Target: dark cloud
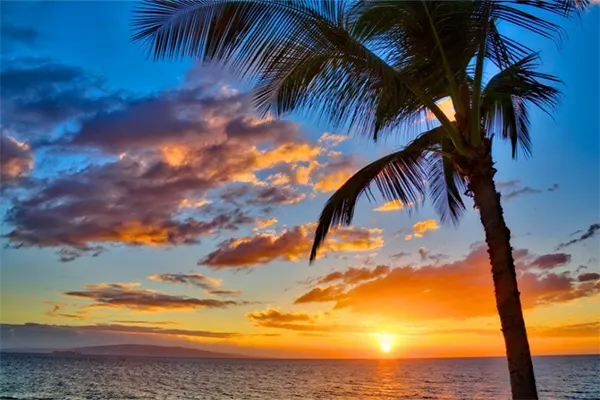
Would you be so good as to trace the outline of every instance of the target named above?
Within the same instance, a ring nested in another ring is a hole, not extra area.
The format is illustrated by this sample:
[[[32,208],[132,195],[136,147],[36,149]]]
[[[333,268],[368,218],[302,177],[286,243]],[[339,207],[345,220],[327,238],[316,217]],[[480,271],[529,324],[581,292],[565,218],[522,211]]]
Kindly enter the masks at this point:
[[[204,265],[214,269],[231,268],[241,268],[252,267],[266,264],[277,259],[288,261],[295,261],[302,258],[307,258],[312,244],[312,236],[315,227],[314,223],[300,226],[296,226],[279,234],[271,233],[256,233],[252,236],[230,239],[219,244],[215,250],[199,261],[197,265]],[[383,245],[382,231],[378,229],[369,229],[357,227],[337,228],[331,232],[323,247],[324,254],[328,251],[368,251],[378,248]]]
[[[579,282],[583,282],[596,281],[600,280],[600,274],[595,272],[590,272],[588,273],[584,273],[578,276],[578,278],[577,278]]]
[[[295,204],[301,202],[307,196],[289,186],[256,186],[248,184],[242,185],[232,185],[226,188],[220,195],[221,200],[227,203],[235,204],[241,206],[245,204],[261,206],[278,205]]]
[[[192,347],[193,342],[181,339],[186,337],[191,338],[230,339],[241,335],[234,332],[225,332],[196,330],[168,329],[146,326],[134,326],[118,324],[103,324],[70,326],[72,325],[55,325],[32,323],[24,324],[0,324],[0,334],[2,338],[2,345],[3,349],[14,348],[44,349],[61,348],[70,348],[84,346],[111,345],[127,343],[136,344],[163,345],[175,345]]]
[[[508,191],[502,194],[502,198],[507,201],[525,195],[534,194],[538,194],[544,192],[544,190],[530,187],[531,186],[520,187],[519,189],[520,180],[512,180],[508,181],[501,181],[496,183],[497,188],[502,189],[507,189]],[[545,191],[549,192],[553,192],[559,189],[559,185],[555,183],[548,187]]]
[[[13,50],[18,45],[34,46],[39,37],[39,31],[33,28],[29,27],[16,25],[7,21],[3,21],[0,25],[0,45],[2,48],[2,52]]]
[[[398,253],[393,254],[389,257],[393,260],[398,260],[405,257],[410,256],[410,253],[406,252],[400,252]]]
[[[93,302],[92,307],[101,307],[124,308],[137,311],[186,310],[208,308],[225,308],[244,304],[246,303],[230,300],[200,299],[184,296],[175,296],[149,290],[136,288],[140,284],[111,283],[113,284],[86,285],[84,290],[67,292],[63,294],[69,297],[92,300]]]
[[[214,289],[207,292],[214,295],[229,296],[233,296],[242,294],[242,291],[238,290],[224,289]]]
[[[207,276],[197,273],[183,274],[180,273],[176,274],[154,274],[147,277],[151,280],[165,282],[184,284],[195,286],[205,290],[207,294],[217,295],[223,296],[240,295],[242,292],[238,290],[224,289],[219,288],[223,282],[219,279],[207,277]]]
[[[502,181],[497,181],[496,183],[496,187],[500,189],[507,189],[514,188],[520,184],[520,180],[518,179],[512,179],[514,180]]]
[[[587,240],[595,236],[598,230],[600,230],[600,223],[594,223],[588,227],[587,231],[580,235],[576,238],[563,243],[561,243],[557,246],[557,250],[563,249],[574,244],[582,242]]]
[[[92,115],[119,106],[123,101],[122,94],[111,91],[107,89],[103,80],[98,77],[87,74],[82,68],[56,63],[48,59],[32,58],[21,58],[4,63],[0,75],[2,83],[2,91],[1,96],[2,104],[0,108],[3,127],[9,127],[21,135],[27,135],[32,133],[49,135],[54,129],[63,124],[76,121],[88,115]]]
[[[502,198],[507,201],[523,195],[532,194],[537,194],[542,193],[542,190],[529,187],[524,187],[522,188],[510,191],[505,194],[502,195]]]
[[[527,267],[531,267],[536,268],[548,270],[567,264],[571,261],[571,255],[563,253],[557,253],[553,254],[546,254],[538,257],[534,259],[534,260],[527,264]]]
[[[154,274],[147,277],[151,280],[174,283],[178,283],[192,285],[207,290],[211,290],[216,288],[221,285],[221,281],[217,279],[208,277],[204,275],[196,273],[190,274],[184,274],[179,273],[175,274]]]
[[[432,253],[427,249],[423,247],[420,247],[418,251],[421,261],[426,262],[432,262],[437,263],[447,258],[447,256],[442,254],[436,254]]]
[[[203,194],[202,190],[214,185],[188,167],[170,167],[159,161],[148,164],[143,161],[126,158],[102,165],[88,167],[75,173],[64,175],[50,182],[27,198],[16,201],[4,220],[14,229],[6,235],[13,246],[67,247],[60,256],[66,262],[84,253],[97,254],[101,249],[99,245],[108,243],[155,246],[174,245],[186,245],[198,243],[199,237],[225,230],[234,231],[241,225],[254,223],[253,219],[240,210],[229,210],[213,216],[211,220],[201,221],[186,216],[182,204],[186,199]]]

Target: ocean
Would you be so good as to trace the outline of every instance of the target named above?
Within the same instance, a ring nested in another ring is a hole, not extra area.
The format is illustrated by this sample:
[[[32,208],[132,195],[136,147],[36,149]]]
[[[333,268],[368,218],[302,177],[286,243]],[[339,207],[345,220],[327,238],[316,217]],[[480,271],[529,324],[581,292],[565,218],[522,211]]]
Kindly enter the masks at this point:
[[[231,399],[272,399],[276,400],[303,399],[509,399],[510,393],[506,361],[500,358],[393,360],[317,360],[199,359],[158,359],[91,356],[77,357],[23,354],[2,354],[0,360],[0,399],[55,399],[59,400],[102,399],[118,400],[125,399],[212,399],[216,400]],[[600,358],[596,356],[558,356],[554,357],[536,357],[534,361],[539,393],[542,399],[600,399]]]

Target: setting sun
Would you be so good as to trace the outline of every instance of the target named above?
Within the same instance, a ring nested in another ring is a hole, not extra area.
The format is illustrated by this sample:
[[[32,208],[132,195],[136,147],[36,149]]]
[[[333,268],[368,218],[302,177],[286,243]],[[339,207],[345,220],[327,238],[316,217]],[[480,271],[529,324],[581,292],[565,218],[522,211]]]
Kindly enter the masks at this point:
[[[380,349],[383,353],[389,353],[393,348],[396,341],[396,335],[387,333],[377,333],[379,334],[374,334],[378,342]]]

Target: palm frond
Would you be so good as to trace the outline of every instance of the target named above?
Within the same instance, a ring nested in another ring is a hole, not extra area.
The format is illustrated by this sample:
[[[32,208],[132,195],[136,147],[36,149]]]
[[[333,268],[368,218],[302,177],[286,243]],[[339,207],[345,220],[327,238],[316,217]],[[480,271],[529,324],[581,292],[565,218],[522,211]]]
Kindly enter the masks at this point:
[[[456,226],[465,210],[465,205],[463,201],[463,194],[466,189],[466,184],[465,180],[458,172],[449,156],[456,153],[452,143],[447,138],[443,138],[440,144],[441,153],[435,153],[429,158],[428,177],[428,191],[433,205],[443,224],[444,223],[451,222]]]
[[[370,164],[363,168],[350,178],[329,198],[320,216],[309,260],[313,262],[316,258],[319,247],[323,242],[332,226],[345,225],[350,225],[352,220],[356,203],[363,194],[370,200],[375,199],[370,185],[375,184],[383,198],[388,201],[400,201],[406,204],[417,202],[425,193],[426,163],[425,153],[439,146],[442,138],[447,133],[439,127],[424,133],[401,150],[390,154]]]
[[[550,21],[542,14],[556,15],[569,18],[579,15],[588,8],[590,2],[587,0],[487,0],[493,5],[492,18],[504,21],[549,39],[559,42],[564,34],[564,29],[558,24]]]
[[[557,106],[560,95],[560,91],[556,88],[543,82],[554,83],[560,83],[559,79],[552,75],[541,73],[535,70],[539,64],[538,53],[533,53],[506,68],[491,78],[483,91],[481,104],[482,114],[482,122],[486,128],[488,134],[500,134],[503,139],[510,140],[512,147],[512,156],[516,159],[518,147],[522,150],[525,156],[531,155],[531,141],[529,133],[528,105],[532,104],[548,114]]]

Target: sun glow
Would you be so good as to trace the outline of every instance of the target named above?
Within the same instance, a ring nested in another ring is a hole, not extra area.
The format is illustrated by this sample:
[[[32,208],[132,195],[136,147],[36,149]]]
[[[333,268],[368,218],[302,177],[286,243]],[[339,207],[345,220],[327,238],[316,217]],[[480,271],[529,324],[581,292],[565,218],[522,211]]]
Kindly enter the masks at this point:
[[[374,336],[379,344],[380,350],[384,353],[390,353],[394,347],[396,340],[396,335],[388,333],[383,332],[381,333],[374,334]]]

